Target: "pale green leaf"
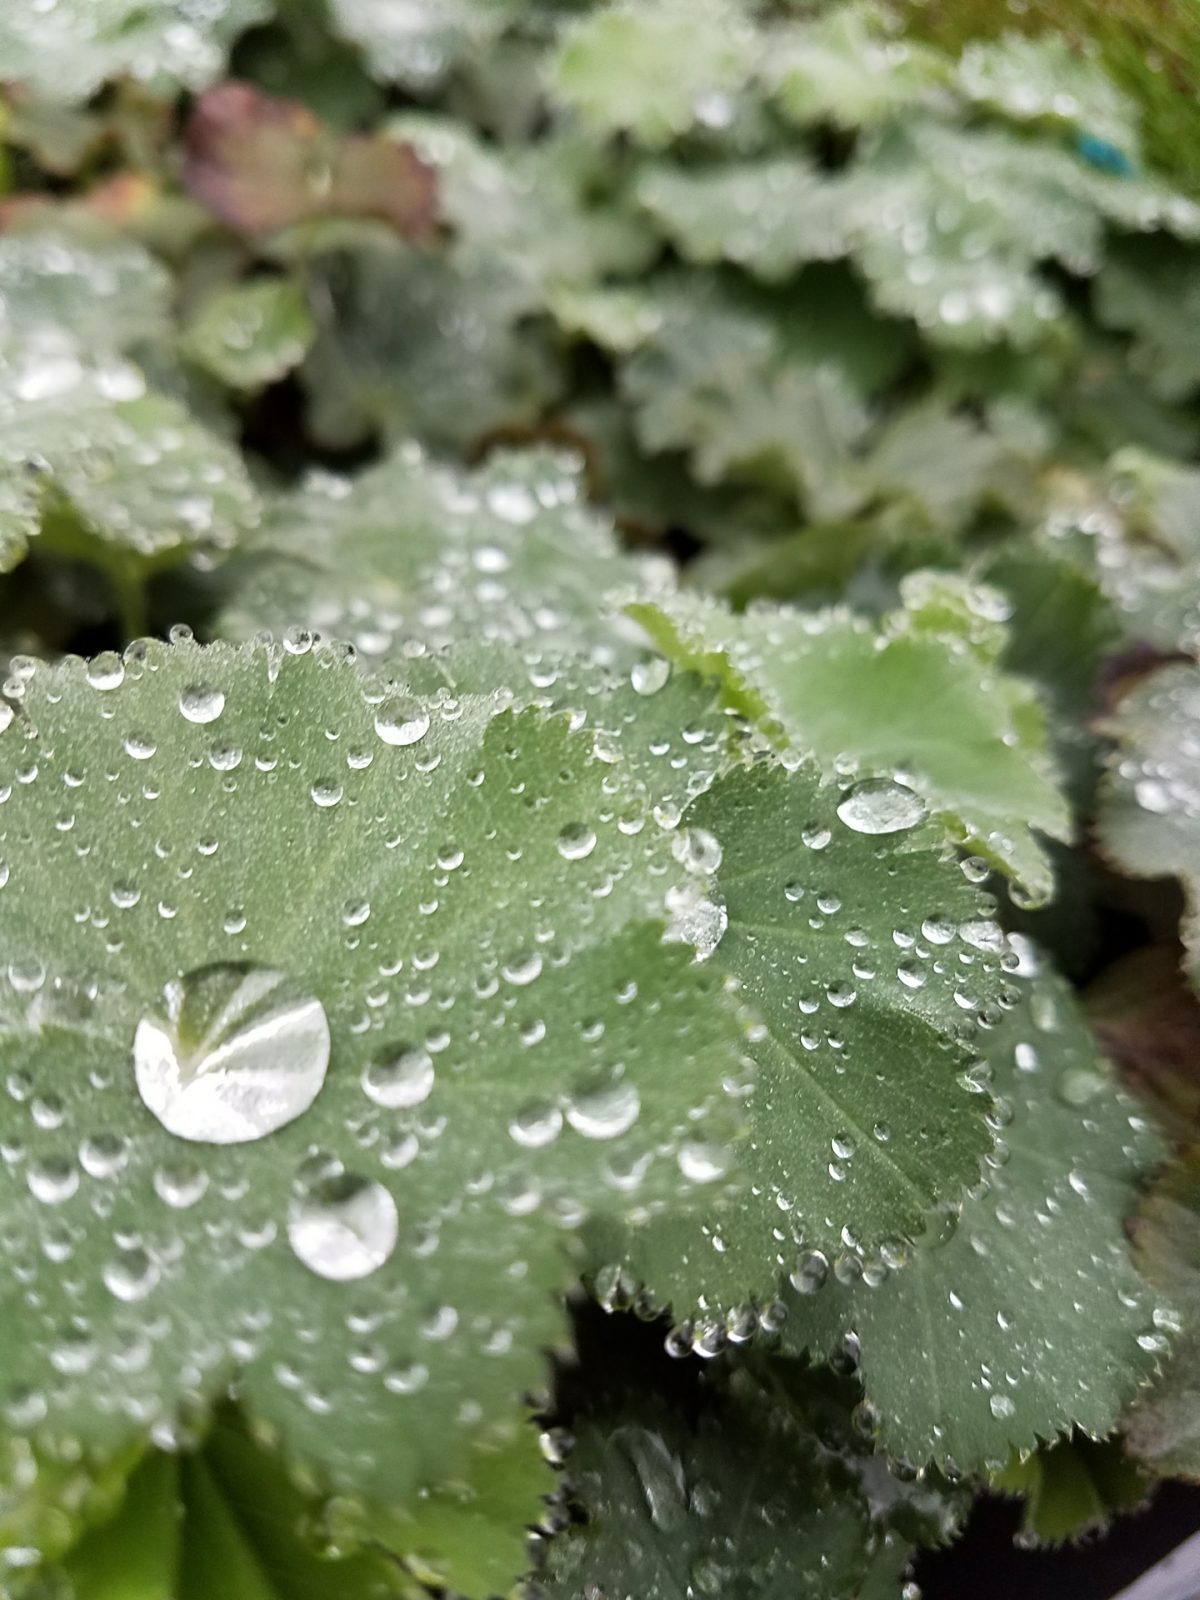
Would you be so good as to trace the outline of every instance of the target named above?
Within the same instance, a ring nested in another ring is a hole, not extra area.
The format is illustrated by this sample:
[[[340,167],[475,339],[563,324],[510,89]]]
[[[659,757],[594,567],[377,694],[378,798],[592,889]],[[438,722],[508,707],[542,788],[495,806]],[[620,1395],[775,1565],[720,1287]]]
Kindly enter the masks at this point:
[[[881,630],[844,609],[815,613],[763,606],[736,617],[714,601],[682,595],[654,607],[640,606],[634,611],[670,658],[721,683],[729,702],[776,732],[781,742],[842,774],[894,776],[915,791],[963,843],[1043,897],[1051,887],[1050,870],[1037,833],[1065,839],[1071,830],[1068,808],[1057,788],[1048,751],[1044,713],[1028,686],[996,669],[995,624],[988,619],[995,596],[959,591],[965,609],[944,611],[936,628],[918,602],[929,587],[909,580],[909,604],[886,620]],[[971,638],[972,629],[982,629],[983,649]]]
[[[786,117],[802,126],[828,121],[847,129],[867,125],[935,103],[940,89],[950,78],[949,64],[935,52],[918,43],[889,36],[878,5],[850,4],[828,8],[828,15],[783,32],[771,42],[765,70],[776,101]]]
[[[767,280],[782,279],[806,262],[834,258],[846,253],[836,192],[811,162],[797,154],[698,169],[663,162],[646,168],[637,182],[637,200],[687,259],[705,265],[727,260]]]
[[[1197,209],[1144,183],[1097,174],[1067,148],[1022,138],[1003,130],[968,129],[927,119],[881,129],[836,183],[837,214],[852,255],[872,287],[877,304],[888,313],[913,317],[933,342],[968,347],[1006,339],[1024,347],[1038,342],[1063,311],[1062,296],[1038,266],[1052,260],[1076,275],[1090,275],[1101,265],[1106,221],[1147,231],[1155,226],[1196,230]]]
[[[1036,38],[1010,31],[997,40],[979,40],[969,44],[958,62],[957,79],[962,92],[974,103],[1017,122],[1045,121],[1073,128],[1116,149],[1128,160],[1137,158],[1140,141],[1137,110],[1101,65],[1063,37],[1050,34]]]
[[[637,6],[624,1],[595,10],[567,32],[553,67],[553,85],[559,100],[573,109],[584,123],[600,133],[627,132],[647,148],[661,148],[699,122],[726,122],[732,114],[734,98],[744,90],[756,41],[738,7],[723,0],[653,0]]]
[[[301,362],[315,334],[315,327],[301,288],[290,280],[269,278],[250,281],[221,290],[205,301],[182,334],[181,348],[188,357],[231,388],[253,392],[283,377]]]
[[[140,342],[163,338],[169,324],[170,280],[164,268],[134,240],[109,237],[91,237],[81,228],[38,227],[0,237],[0,353],[11,362],[18,352],[42,353],[48,361],[78,349],[90,360],[103,353],[125,351]]]
[[[260,629],[314,628],[351,642],[365,659],[383,659],[419,642],[433,648],[469,638],[535,644],[547,651],[587,652],[602,662],[629,658],[635,630],[606,604],[606,596],[624,597],[631,589],[661,593],[671,587],[669,568],[621,553],[604,518],[584,505],[577,461],[548,451],[503,454],[474,474],[431,463],[411,444],[351,481],[323,473],[276,503],[251,552],[234,576],[234,593],[217,626],[223,636],[247,639]]]
[[[1136,686],[1105,725],[1116,744],[1102,792],[1097,825],[1103,850],[1114,864],[1136,877],[1178,877],[1188,898],[1183,933],[1188,952],[1186,965],[1194,986],[1200,984],[1200,666],[1190,663],[1164,666]]]
[[[861,1376],[884,1447],[915,1462],[956,1463],[964,1472],[996,1464],[1074,1426],[1095,1438],[1112,1431],[1124,1407],[1152,1375],[1165,1348],[1155,1299],[1130,1260],[1124,1226],[1140,1185],[1161,1157],[1161,1148],[1134,1104],[1114,1083],[1067,985],[1050,971],[1022,982],[1022,1003],[979,1044],[993,1078],[1002,1148],[987,1164],[985,1183],[963,1205],[961,1216],[946,1210],[894,1271],[874,1277],[847,1273],[843,1260],[813,1253],[804,1262],[788,1301],[785,1346],[824,1353],[850,1332],[861,1351]]]
[[[51,547],[110,568],[133,560],[144,569],[166,564],[195,548],[225,552],[258,522],[259,501],[240,453],[197,421],[172,397],[147,392],[140,374],[130,366],[90,375],[68,356],[58,368],[32,362],[7,389],[0,385],[0,474],[28,513],[29,485],[36,478],[41,489],[41,539]],[[32,394],[31,386],[49,383],[57,375],[65,386]],[[18,560],[24,550],[10,545],[9,554]]]
[[[685,1203],[693,1185],[718,1178],[689,1159],[695,1140],[729,1137],[738,1120],[723,1085],[743,1077],[743,1033],[713,974],[661,937],[669,900],[691,877],[644,811],[643,785],[563,714],[503,713],[492,696],[401,698],[367,682],[339,652],[179,644],[33,671],[0,743],[5,874],[3,1044],[11,1133],[23,1150],[2,1172],[4,1396],[46,1434],[112,1450],[237,1379],[240,1401],[323,1486],[384,1508],[469,1485],[525,1428],[519,1397],[544,1381],[544,1349],[559,1337],[566,1238],[587,1214]],[[135,1083],[133,1048],[140,1021],[165,1017],[164,986],[178,981],[201,1005],[213,963],[276,969],[323,1008],[332,1042],[331,1068],[313,1108],[260,1141],[207,1144],[166,1132]],[[386,1190],[396,1211],[395,1246],[373,1273],[349,1285],[309,1268],[291,1246],[297,1204],[343,1172]],[[416,1068],[396,1094],[365,1092],[364,1075],[402,1057]],[[404,1550],[406,1521],[393,1517],[390,1536]]]
[[[646,343],[622,368],[620,384],[635,408],[638,436],[648,451],[688,450],[698,479],[707,485],[731,479],[799,496],[815,517],[840,516],[860,504],[866,492],[855,476],[856,457],[871,427],[868,393],[889,380],[907,352],[903,331],[894,338],[865,313],[856,289],[834,269],[815,269],[786,297],[757,296],[726,279],[695,274],[662,280],[656,300],[660,319]]]
[[[363,48],[370,71],[383,80],[397,82],[411,89],[429,91],[461,60],[488,49],[522,9],[518,0],[405,0],[399,5],[390,0],[331,0],[332,21],[339,32]]]
[[[218,0],[205,6],[201,15],[189,0],[158,0],[151,6],[140,0],[57,0],[49,6],[38,0],[6,0],[0,19],[0,68],[5,79],[25,81],[49,98],[69,102],[85,101],[109,79],[128,75],[147,84],[156,92],[199,88],[221,74],[229,47],[238,34],[269,15],[267,0]]]

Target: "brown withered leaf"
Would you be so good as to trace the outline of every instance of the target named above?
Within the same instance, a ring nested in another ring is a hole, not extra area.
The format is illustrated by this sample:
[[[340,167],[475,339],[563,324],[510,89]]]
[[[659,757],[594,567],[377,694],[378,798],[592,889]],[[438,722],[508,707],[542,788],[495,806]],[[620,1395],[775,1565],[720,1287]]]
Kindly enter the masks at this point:
[[[191,195],[236,232],[254,235],[274,233],[301,222],[328,217],[370,218],[385,221],[407,238],[429,235],[437,221],[436,176],[410,146],[382,135],[339,135],[298,101],[273,97],[244,82],[229,81],[204,92],[197,101],[186,131],[184,181]]]
[[[1182,952],[1176,944],[1150,945],[1112,963],[1090,986],[1085,997],[1089,1020],[1104,1052],[1118,1068],[1129,1087],[1157,1110],[1167,1124],[1168,1133],[1181,1140],[1200,1139],[1200,999],[1188,984],[1181,968]]]

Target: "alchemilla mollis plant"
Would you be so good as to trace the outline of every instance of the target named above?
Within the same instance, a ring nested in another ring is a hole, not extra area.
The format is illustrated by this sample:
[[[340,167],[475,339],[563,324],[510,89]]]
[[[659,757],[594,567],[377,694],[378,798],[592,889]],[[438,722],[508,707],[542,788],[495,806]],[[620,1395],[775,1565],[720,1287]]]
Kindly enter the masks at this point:
[[[439,1595],[557,1600],[914,1600],[917,1552],[951,1542],[981,1491],[1022,1496],[1029,1541],[1072,1539],[1200,1467],[1198,884],[1200,880],[1200,197],[1177,110],[1200,30],[1172,17],[1170,86],[1131,53],[1145,19],[1133,1],[1089,25],[1074,5],[956,34],[936,7],[759,0],[9,0],[0,14],[0,907],[0,1594],[19,1600],[352,1600]]]

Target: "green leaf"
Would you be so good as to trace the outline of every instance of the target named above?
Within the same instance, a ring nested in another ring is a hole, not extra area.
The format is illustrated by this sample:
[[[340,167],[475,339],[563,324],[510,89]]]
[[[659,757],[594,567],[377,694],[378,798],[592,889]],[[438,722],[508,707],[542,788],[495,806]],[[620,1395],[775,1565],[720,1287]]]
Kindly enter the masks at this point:
[[[1102,67],[1064,37],[1047,36],[1035,39],[1012,31],[995,41],[974,41],[964,51],[956,69],[959,86],[972,102],[1018,123],[1044,122],[1076,129],[1093,140],[1106,142],[1127,159],[1137,160],[1140,141],[1137,109]]]
[[[1128,360],[1132,369],[1153,393],[1169,400],[1185,400],[1200,384],[1200,338],[1196,332],[1200,303],[1200,258],[1195,250],[1169,239],[1120,241],[1107,259],[1095,285],[1096,315],[1104,326],[1129,333],[1133,338]]]
[[[635,408],[639,440],[648,451],[688,450],[697,479],[708,485],[731,479],[801,498],[814,518],[838,517],[857,507],[869,492],[856,477],[856,456],[872,425],[867,396],[894,377],[907,352],[904,334],[894,339],[864,311],[858,291],[840,271],[818,268],[785,298],[756,294],[728,279],[694,274],[664,279],[655,300],[660,314],[650,338],[622,368],[620,384]]]
[[[867,1566],[869,1521],[863,1498],[825,1461],[817,1439],[744,1371],[694,1419],[651,1396],[578,1425],[569,1468],[588,1519],[584,1528],[551,1541],[548,1568],[538,1587],[549,1600],[572,1600],[583,1592],[612,1597],[637,1594],[641,1600],[671,1600],[694,1593],[719,1593],[733,1600],[847,1600],[857,1596]]]
[[[827,121],[848,129],[868,125],[932,104],[949,74],[949,65],[937,53],[920,44],[890,36],[878,5],[849,4],[829,8],[827,16],[783,32],[772,41],[765,70],[777,104],[788,119],[804,127]]]
[[[171,286],[167,272],[149,253],[133,240],[106,236],[93,229],[46,226],[0,236],[0,351],[8,362],[16,359],[19,353],[37,351],[47,359],[80,350],[91,359],[103,354],[124,352],[142,342],[161,339],[168,330]]]
[[[830,770],[897,777],[919,794],[964,844],[1042,896],[1052,887],[1049,867],[1034,830],[1060,839],[1069,836],[1070,818],[1047,755],[1044,715],[1029,687],[997,670],[993,595],[965,588],[954,594],[955,607],[929,626],[920,612],[926,580],[907,579],[908,606],[885,621],[881,632],[843,609],[814,614],[764,606],[735,617],[715,602],[684,595],[632,610],[671,659],[713,678],[733,705],[772,730],[782,744],[815,756]],[[985,643],[972,639],[972,630],[983,627]]]
[[[259,502],[240,453],[193,419],[174,398],[146,392],[142,376],[129,366],[90,376],[69,356],[58,369],[32,364],[0,396],[0,420],[4,433],[0,472],[18,495],[17,531],[28,530],[29,485],[36,477],[41,489],[40,540],[57,551],[82,557],[119,575],[153,570],[194,550],[228,551],[258,520]],[[66,387],[31,395],[30,383],[49,385],[56,370]],[[9,565],[26,553],[22,544],[8,542]]]
[[[668,896],[692,877],[645,813],[642,785],[565,714],[503,713],[492,696],[401,698],[367,682],[339,652],[144,644],[125,657],[34,668],[0,743],[6,895],[2,1051],[23,1156],[0,1173],[4,1397],[45,1436],[113,1450],[236,1382],[241,1404],[323,1488],[385,1511],[426,1496],[453,1497],[523,1432],[520,1396],[543,1382],[543,1349],[559,1337],[568,1235],[588,1214],[685,1204],[693,1186],[720,1177],[690,1159],[696,1140],[727,1137],[738,1120],[723,1084],[743,1079],[743,1030],[713,974],[661,938]],[[282,1029],[301,1080],[275,1078],[268,1100],[232,1064]],[[348,1258],[322,1243],[348,1208],[362,1243]],[[275,972],[285,976],[257,1012],[237,1012]],[[403,1552],[407,1523],[396,1514],[387,1534]],[[241,1081],[248,1109],[222,1098]]]
[[[380,1552],[329,1558],[317,1549],[317,1508],[285,1475],[278,1460],[256,1444],[229,1417],[221,1417],[201,1447],[181,1456],[149,1452],[129,1479],[122,1504],[111,1518],[85,1536],[48,1582],[61,1581],[75,1600],[201,1600],[218,1592],[235,1600],[376,1600],[406,1592],[399,1567]]]
[[[460,122],[426,113],[406,113],[388,123],[391,134],[410,143],[438,176],[441,215],[456,235],[455,255],[464,262],[501,255],[516,276],[523,276],[539,295],[550,295],[563,287],[590,284],[611,274],[642,273],[657,253],[659,243],[650,224],[618,190],[619,163],[585,137],[559,132],[536,143],[505,148],[485,143]]]
[[[301,288],[287,279],[260,279],[222,289],[205,301],[182,335],[181,346],[185,354],[221,381],[235,389],[254,392],[286,375],[301,362],[316,330]]]
[[[991,1489],[1023,1498],[1025,1503],[1020,1537],[1023,1543],[1057,1545],[1106,1528],[1115,1515],[1143,1508],[1149,1496],[1149,1479],[1128,1455],[1120,1439],[1091,1440],[1085,1435],[1076,1435],[1043,1445],[1023,1460],[1017,1455],[989,1481]]]
[[[85,101],[109,79],[127,75],[147,83],[153,92],[166,92],[177,87],[198,89],[221,73],[229,46],[240,32],[265,19],[270,11],[266,0],[220,0],[206,6],[200,19],[189,0],[164,0],[149,6],[138,0],[61,0],[49,9],[37,0],[10,0],[0,17],[0,53],[5,79],[25,81],[48,98],[68,102]]]
[[[169,282],[163,269],[138,245],[51,228],[0,239],[0,570],[9,570],[22,559],[34,534],[51,550],[97,564],[115,579],[123,601],[147,573],[194,550],[225,551],[258,519],[258,501],[240,453],[194,419],[176,399],[147,391],[146,377],[123,356],[131,348],[151,350],[167,333]]]
[[[791,772],[759,763],[718,778],[684,813],[684,824],[721,847],[716,883],[728,924],[707,964],[731,979],[758,1023],[750,1038],[758,1073],[749,1100],[750,1140],[736,1155],[733,1192],[622,1229],[599,1221],[590,1228],[591,1260],[601,1293],[621,1297],[629,1280],[683,1318],[699,1313],[692,1337],[707,1354],[755,1316],[747,1298],[769,1303],[780,1276],[794,1270],[799,1252],[815,1243],[873,1261],[920,1225],[931,1204],[956,1201],[991,1145],[978,1085],[965,1076],[976,1022],[994,1022],[1007,985],[999,958],[1004,944],[977,891],[956,868],[940,829],[913,816],[889,835],[866,835],[840,818],[844,791],[804,765]]]
[[[665,163],[649,166],[639,177],[636,192],[640,203],[686,259],[705,265],[726,260],[767,280],[783,279],[804,263],[834,258],[846,252],[834,195],[816,167],[802,156],[780,156],[700,169]]]
[[[630,660],[632,628],[604,605],[608,594],[669,587],[669,571],[659,564],[621,554],[604,519],[582,504],[582,486],[573,459],[545,451],[499,455],[474,474],[434,464],[411,444],[351,481],[322,474],[276,504],[241,571],[233,573],[234,596],[217,624],[223,636],[246,639],[264,627],[281,634],[290,626],[313,628],[350,641],[365,659],[383,659],[418,641],[432,648],[471,638],[537,644],[543,649],[589,653],[601,661]]]
[[[1124,1420],[1124,1432],[1134,1455],[1159,1475],[1195,1477],[1200,1474],[1200,1257],[1197,1252],[1197,1217],[1200,1212],[1200,1163],[1194,1148],[1170,1167],[1140,1205],[1133,1229],[1135,1256],[1143,1272],[1164,1295],[1169,1296],[1181,1313],[1182,1327],[1165,1370],[1149,1394],[1139,1399]]]
[[[919,1463],[932,1460],[968,1471],[1002,1464],[1013,1450],[1024,1453],[1072,1426],[1096,1438],[1112,1431],[1123,1409],[1152,1375],[1166,1346],[1158,1304],[1130,1261],[1123,1225],[1141,1182],[1160,1158],[1160,1146],[1134,1105],[1114,1084],[1066,984],[1050,971],[1029,978],[1019,1007],[979,1043],[997,1098],[1001,1150],[989,1160],[984,1183],[956,1214],[944,1211],[896,1271],[874,1278],[847,1272],[843,1261],[812,1253],[800,1266],[784,1329],[785,1348],[823,1352],[852,1330],[866,1394],[884,1448]]]
[[[1097,825],[1102,846],[1108,858],[1129,874],[1139,877],[1178,877],[1189,902],[1183,926],[1187,970],[1194,986],[1200,985],[1200,755],[1200,666],[1189,663],[1162,667],[1131,690],[1105,728],[1117,743],[1102,793]]]
[[[353,249],[323,251],[309,268],[319,333],[301,374],[310,399],[310,423],[319,440],[333,447],[355,446],[379,432],[390,442],[415,434],[433,446],[463,454],[487,435],[528,428],[557,393],[562,382],[555,355],[539,331],[522,323],[540,304],[540,292],[526,267],[517,265],[506,251],[479,247],[463,254],[412,250],[391,237],[362,238]]]
[[[393,81],[416,91],[427,91],[438,84],[458,62],[492,48],[501,32],[522,10],[516,0],[408,0],[402,5],[380,4],[378,0],[331,0],[330,12],[337,31],[363,48],[371,72],[384,81]]]
[[[930,119],[888,126],[872,137],[836,185],[836,208],[853,257],[870,284],[878,307],[891,314],[914,317],[932,342],[972,348],[1004,338],[1024,347],[1038,343],[1064,308],[1059,292],[1036,270],[1041,262],[1055,261],[1076,275],[1091,275],[1101,263],[1106,219],[1130,228],[1177,227],[1191,234],[1197,227],[1198,209],[1147,184],[1097,174],[1066,148],[1023,139],[1002,130],[966,129]]]
[[[571,108],[587,126],[602,134],[628,132],[646,148],[661,148],[699,122],[721,124],[729,119],[735,96],[743,92],[756,40],[736,6],[717,0],[686,4],[681,0],[651,0],[643,5],[620,3],[600,8],[568,31],[552,69],[554,89],[559,100]]]

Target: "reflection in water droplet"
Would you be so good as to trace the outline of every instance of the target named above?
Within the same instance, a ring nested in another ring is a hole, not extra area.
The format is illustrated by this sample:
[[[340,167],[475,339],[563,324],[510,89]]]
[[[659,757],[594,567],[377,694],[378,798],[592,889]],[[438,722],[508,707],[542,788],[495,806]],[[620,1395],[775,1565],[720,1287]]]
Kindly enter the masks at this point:
[[[425,736],[430,726],[430,717],[420,702],[410,696],[392,696],[380,706],[375,719],[376,732],[385,743],[394,746],[409,746],[417,743]]]
[[[254,1141],[294,1120],[311,1106],[325,1079],[330,1050],[329,1026],[321,1003],[300,991],[285,975],[273,969],[244,964],[217,964],[195,970],[168,984],[164,992],[165,1015],[145,1015],[136,1029],[133,1052],[137,1086],[144,1102],[170,1133],[191,1141],[222,1144]]]
[[[608,1139],[620,1136],[631,1128],[637,1120],[641,1106],[637,1088],[630,1082],[616,1082],[577,1096],[567,1107],[566,1118],[571,1127],[586,1137],[594,1139]]]
[[[378,1269],[391,1256],[398,1238],[398,1216],[394,1199],[380,1183],[349,1173],[340,1172],[323,1178],[294,1198],[288,1214],[288,1239],[298,1259],[315,1274],[330,1281],[347,1281],[363,1278]]]
[[[179,698],[179,709],[184,718],[190,722],[201,725],[211,723],[220,717],[225,707],[225,696],[223,692],[213,687],[204,685],[194,685],[182,691]]]
[[[656,657],[636,663],[631,670],[631,684],[636,693],[643,696],[649,696],[658,692],[666,683],[670,674],[670,665],[665,659]]]
[[[370,1099],[382,1107],[389,1109],[412,1107],[426,1100],[433,1089],[435,1076],[433,1061],[423,1048],[402,1048],[387,1052],[369,1063],[363,1074],[363,1088]]]
[[[858,785],[838,804],[837,815],[846,826],[859,833],[877,835],[903,831],[916,825],[925,816],[925,807],[919,796],[906,787],[889,780],[872,780]]]

